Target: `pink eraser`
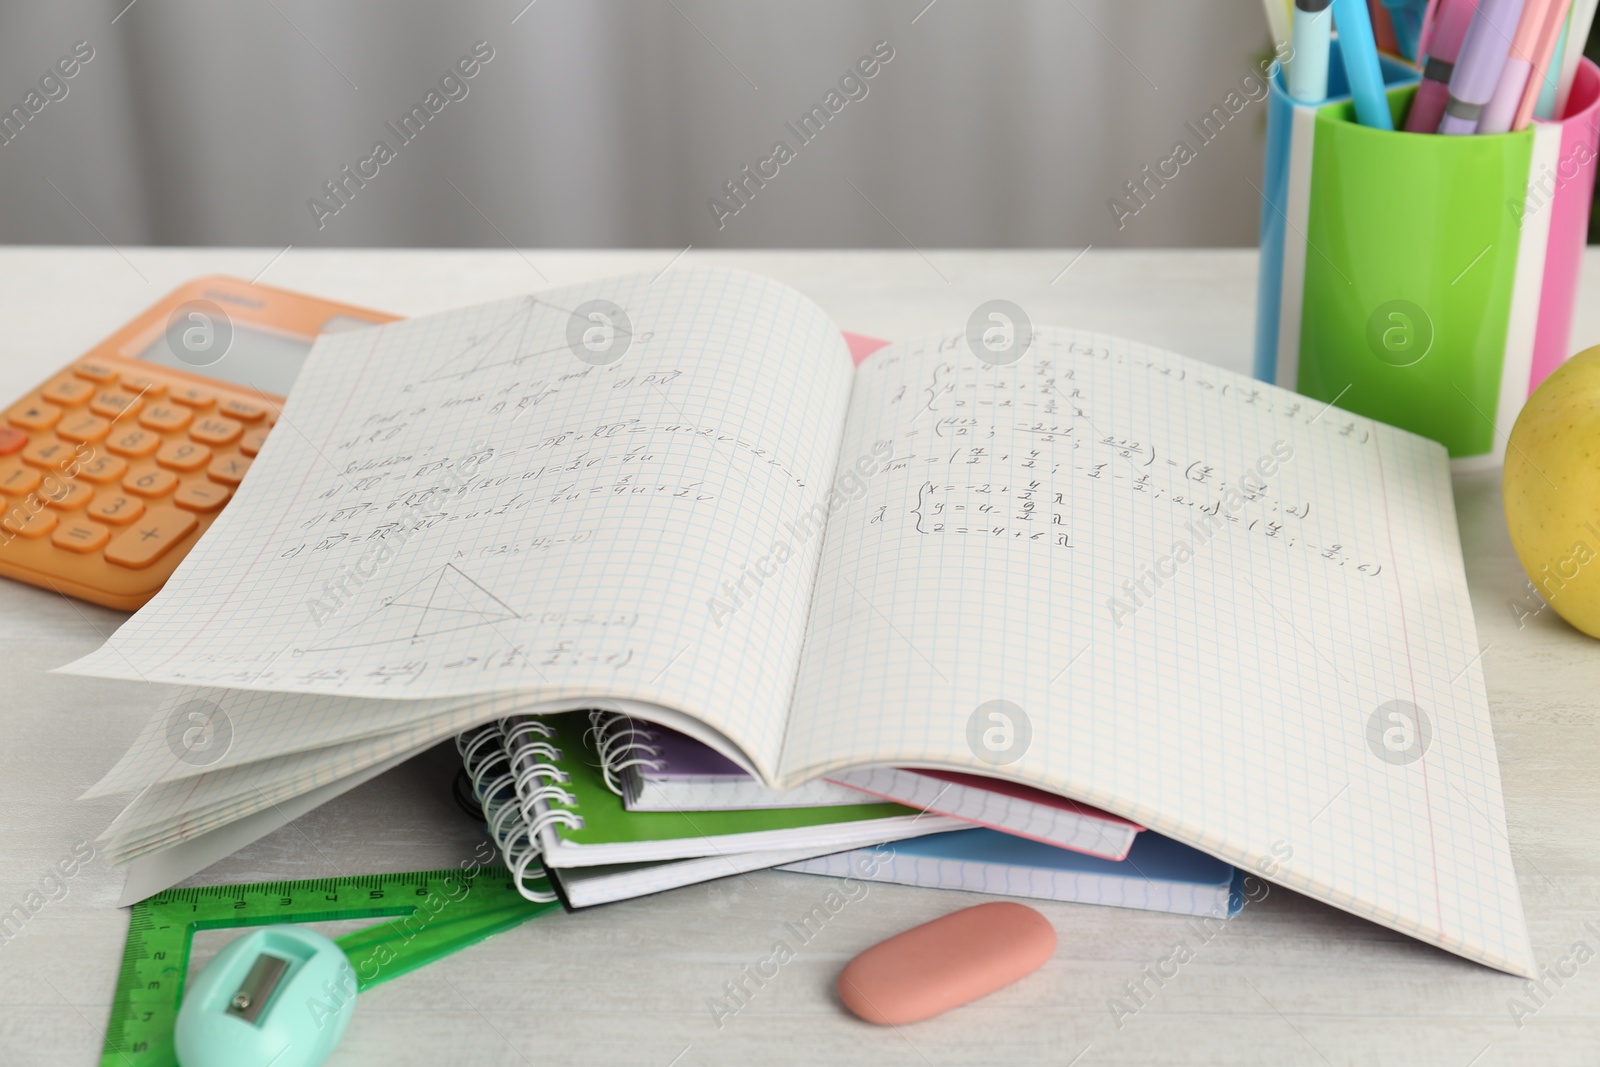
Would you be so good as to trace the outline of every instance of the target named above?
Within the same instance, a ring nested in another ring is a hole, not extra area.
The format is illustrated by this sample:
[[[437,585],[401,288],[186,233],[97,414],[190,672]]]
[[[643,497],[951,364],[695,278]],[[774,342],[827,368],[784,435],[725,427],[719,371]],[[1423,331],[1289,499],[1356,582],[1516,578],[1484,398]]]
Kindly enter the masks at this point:
[[[967,908],[898,934],[863,951],[846,965],[836,984],[844,1006],[869,1023],[895,1025],[922,1020],[983,997],[1034,972],[1051,957],[1058,939],[1048,919],[1032,908],[1012,902],[994,902]]]

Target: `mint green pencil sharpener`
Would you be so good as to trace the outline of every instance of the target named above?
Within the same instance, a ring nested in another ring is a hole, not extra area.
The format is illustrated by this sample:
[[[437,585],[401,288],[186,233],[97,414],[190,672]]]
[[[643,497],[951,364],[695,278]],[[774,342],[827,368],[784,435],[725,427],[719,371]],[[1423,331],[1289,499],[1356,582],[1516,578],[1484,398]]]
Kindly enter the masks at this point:
[[[356,998],[357,978],[344,951],[331,940],[303,926],[285,925],[260,928],[231,942],[207,965],[184,998],[175,1025],[175,1049],[180,1067],[319,1067],[329,1057],[348,1026]]]

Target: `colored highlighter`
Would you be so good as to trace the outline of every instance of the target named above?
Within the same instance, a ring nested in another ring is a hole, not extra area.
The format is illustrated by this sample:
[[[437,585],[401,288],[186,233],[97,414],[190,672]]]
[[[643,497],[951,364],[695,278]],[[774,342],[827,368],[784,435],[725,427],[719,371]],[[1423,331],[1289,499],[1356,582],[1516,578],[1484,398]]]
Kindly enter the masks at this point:
[[[1399,53],[1406,59],[1414,61],[1418,58],[1418,47],[1421,35],[1423,15],[1422,5],[1413,0],[1383,0],[1384,6],[1387,10],[1394,32]]]
[[[1308,103],[1319,102],[1327,98],[1329,56],[1332,21],[1331,0],[1295,0],[1292,30],[1293,56],[1288,70],[1289,94],[1295,100]]]
[[[1535,62],[1539,39],[1544,29],[1549,11],[1554,5],[1552,0],[1525,0],[1525,5],[1497,84],[1480,117],[1477,132],[1481,134],[1505,133],[1511,130]]]
[[[1572,87],[1575,81],[1577,68],[1583,54],[1597,10],[1597,0],[1574,0],[1566,40],[1561,53],[1562,57],[1556,101],[1552,117],[1558,120],[1565,116]]]
[[[1550,63],[1545,72],[1544,82],[1535,109],[1535,116],[1544,120],[1550,120],[1554,117],[1559,90],[1561,60],[1565,52],[1565,47],[1570,27],[1570,10],[1568,20],[1563,26]]]
[[[1554,0],[1549,7],[1534,46],[1533,62],[1520,100],[1511,124],[1511,130],[1525,129],[1531,122],[1536,108],[1544,92],[1557,46],[1565,27],[1571,0]]]
[[[1469,27],[1450,81],[1449,98],[1437,132],[1448,135],[1470,135],[1477,131],[1484,107],[1489,102],[1499,82],[1524,5],[1524,0],[1481,0]]]
[[[1341,40],[1341,53],[1359,124],[1375,129],[1394,130],[1384,86],[1371,21],[1364,0],[1333,0],[1334,20]]]
[[[1429,40],[1427,60],[1405,124],[1406,131],[1416,133],[1435,133],[1443,116],[1449,93],[1448,86],[1475,8],[1473,0],[1440,0]]]

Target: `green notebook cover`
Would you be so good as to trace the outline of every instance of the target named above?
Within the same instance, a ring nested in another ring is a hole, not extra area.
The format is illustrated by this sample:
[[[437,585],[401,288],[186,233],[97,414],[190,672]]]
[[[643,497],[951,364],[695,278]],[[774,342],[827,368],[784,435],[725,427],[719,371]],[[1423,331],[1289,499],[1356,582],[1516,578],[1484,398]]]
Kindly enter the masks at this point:
[[[898,817],[915,817],[923,814],[915,809],[887,802],[831,807],[705,811],[639,812],[626,810],[622,798],[610,790],[602,777],[599,755],[585,741],[588,714],[581,712],[542,719],[556,730],[555,746],[562,754],[556,764],[570,779],[561,785],[577,802],[570,806],[551,801],[548,806],[552,811],[569,810],[582,819],[581,828],[557,824],[554,829],[565,844],[588,846],[636,842],[710,838],[767,831],[791,830]],[[943,822],[944,818],[930,815],[921,820]]]

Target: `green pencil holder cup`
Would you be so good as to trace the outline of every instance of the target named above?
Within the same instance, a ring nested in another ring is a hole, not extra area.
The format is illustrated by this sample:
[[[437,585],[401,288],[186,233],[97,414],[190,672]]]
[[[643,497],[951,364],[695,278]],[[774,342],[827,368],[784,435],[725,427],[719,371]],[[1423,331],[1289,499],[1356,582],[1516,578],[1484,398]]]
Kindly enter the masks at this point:
[[[1583,61],[1564,119],[1501,135],[1449,136],[1380,131],[1358,125],[1348,100],[1309,106],[1291,101],[1280,81],[1274,87],[1269,122],[1255,375],[1339,407],[1422,434],[1446,445],[1456,469],[1499,465],[1513,421],[1527,396],[1567,355],[1575,292],[1600,148],[1600,70]],[[1388,91],[1396,128],[1401,127],[1415,87],[1409,84]]]

